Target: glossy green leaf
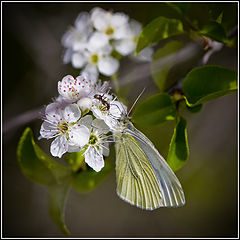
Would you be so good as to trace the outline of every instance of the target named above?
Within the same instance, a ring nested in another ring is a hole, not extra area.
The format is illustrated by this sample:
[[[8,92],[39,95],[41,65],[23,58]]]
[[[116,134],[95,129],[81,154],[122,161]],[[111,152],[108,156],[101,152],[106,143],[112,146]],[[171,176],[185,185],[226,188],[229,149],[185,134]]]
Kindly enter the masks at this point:
[[[52,158],[46,155],[35,142],[33,138],[33,134],[31,128],[26,128],[19,142],[17,149],[17,154],[18,162],[20,166],[22,172],[26,177],[32,181],[45,185],[49,185],[57,183],[60,183],[70,176],[70,171],[64,166],[58,163]]]
[[[105,166],[98,172],[94,171],[92,168],[88,167],[87,166],[85,170],[83,169],[82,169],[78,172],[74,173],[72,179],[72,185],[77,191],[82,192],[87,192],[94,189],[113,169],[114,168],[112,163],[107,159],[105,159]]]
[[[168,94],[164,93],[160,93],[150,97],[140,104],[136,106],[132,116],[132,121],[139,124],[148,125],[156,125],[164,122],[168,120],[174,120],[176,115],[176,111],[175,107],[171,98]]]
[[[138,38],[136,49],[136,53],[140,52],[143,49],[151,44],[167,38],[174,35],[179,34],[183,32],[183,26],[181,21],[176,19],[169,19],[161,16],[155,19],[151,22],[145,27],[143,29]]]
[[[175,65],[178,60],[177,55],[178,51],[183,45],[183,43],[179,41],[170,41],[163,47],[157,50],[153,57],[150,67],[153,78],[158,87],[160,91],[164,91],[167,87],[170,84],[166,82],[170,69]]]
[[[224,28],[217,22],[211,21],[209,22],[203,26],[203,28],[198,32],[203,35],[211,38],[211,39],[216,41],[225,43],[227,40],[227,35]]]
[[[67,198],[70,188],[70,182],[68,181],[63,184],[59,185],[58,184],[52,185],[48,187],[48,201],[49,213],[54,222],[59,226],[63,234],[68,235],[69,235],[69,232],[64,222],[65,210],[65,206]]]
[[[172,170],[175,171],[179,170],[185,164],[189,154],[188,144],[187,137],[187,131],[186,126],[187,124],[185,119],[181,117],[179,117],[177,121],[171,141],[169,149],[167,161]]]
[[[183,90],[186,97],[187,103],[190,106],[197,105],[205,102],[237,91],[237,73],[233,70],[224,67],[208,65],[207,66],[203,66],[195,69],[188,73],[183,82]]]

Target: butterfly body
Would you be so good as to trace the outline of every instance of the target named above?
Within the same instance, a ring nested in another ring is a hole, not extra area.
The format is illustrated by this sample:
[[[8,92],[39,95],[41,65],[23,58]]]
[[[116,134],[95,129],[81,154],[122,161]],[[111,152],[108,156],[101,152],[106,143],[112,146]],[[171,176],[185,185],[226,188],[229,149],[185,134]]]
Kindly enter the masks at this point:
[[[161,156],[152,143],[145,135],[136,129],[129,119],[125,118],[121,123],[120,127],[114,132],[116,155],[116,167],[117,193],[120,198],[131,204],[146,210],[152,210],[161,207],[176,207],[184,205],[185,199],[183,191],[180,183],[175,175],[162,156]]]

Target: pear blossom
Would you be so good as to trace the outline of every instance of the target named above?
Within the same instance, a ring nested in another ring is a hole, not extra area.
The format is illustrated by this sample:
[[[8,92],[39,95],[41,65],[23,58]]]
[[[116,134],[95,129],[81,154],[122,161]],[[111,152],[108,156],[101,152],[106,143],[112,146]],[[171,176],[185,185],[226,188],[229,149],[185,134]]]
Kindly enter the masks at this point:
[[[124,114],[126,114],[127,108],[124,104],[116,100],[116,96],[114,99],[113,96],[108,94],[104,94],[102,97],[103,101],[101,99],[93,98],[92,102],[92,106],[91,110],[93,114],[97,119],[101,119],[109,126],[110,130],[115,130],[119,124],[118,121],[122,116]]]
[[[113,43],[114,48],[122,55],[124,56],[132,54],[135,51],[137,43],[137,40],[142,30],[142,25],[137,21],[133,19],[131,19],[129,25],[130,30],[128,35],[121,39],[115,40]],[[146,61],[151,61],[153,53],[153,49],[151,47],[147,47],[140,51],[139,54],[133,58],[137,58],[135,59]]]
[[[55,138],[51,144],[50,151],[53,156],[61,158],[63,154],[68,151],[69,146],[83,146],[88,143],[90,134],[89,128],[82,124],[79,120],[81,116],[81,112],[77,104],[68,104],[64,106],[56,102],[49,104],[46,108],[45,113],[45,117],[44,121],[41,126],[40,133],[40,138],[46,138],[48,139]]]
[[[91,90],[92,84],[91,85],[91,80],[88,79],[86,75],[81,75],[74,79],[74,77],[70,75],[66,75],[62,80],[58,82],[58,91],[59,93],[63,98],[65,100],[68,102],[74,102],[80,98],[83,97],[87,96]]]
[[[81,68],[86,67],[82,70],[82,74],[86,74],[91,77],[92,82],[96,82],[98,78],[98,74],[99,72],[104,75],[107,76],[111,76],[118,70],[119,66],[119,61],[110,55],[112,51],[112,46],[108,43],[108,39],[107,38],[104,34],[98,32],[94,32],[90,37],[85,49],[83,51],[79,51],[73,54],[72,57],[72,64],[77,68]]]
[[[103,120],[95,119],[92,121],[91,128],[89,129],[91,132],[88,143],[84,148],[86,149],[84,153],[86,163],[97,172],[99,172],[104,166],[104,160],[103,156],[108,156],[109,154],[109,144],[107,140],[108,139],[106,135],[109,131],[109,127],[105,124]]]
[[[109,40],[112,39],[119,39],[124,38],[128,35],[130,30],[128,24],[129,17],[126,14],[122,13],[113,13],[110,11],[106,11],[100,8],[97,7],[91,10],[91,18],[93,25],[96,29],[96,30],[105,34]]]
[[[63,59],[65,64],[71,61],[72,54],[77,51],[83,50],[85,48],[88,38],[93,30],[92,25],[89,14],[87,12],[83,12],[78,15],[78,16],[75,21],[74,27],[70,27],[70,29],[63,35],[62,39],[62,43],[65,48],[66,46],[66,50]]]

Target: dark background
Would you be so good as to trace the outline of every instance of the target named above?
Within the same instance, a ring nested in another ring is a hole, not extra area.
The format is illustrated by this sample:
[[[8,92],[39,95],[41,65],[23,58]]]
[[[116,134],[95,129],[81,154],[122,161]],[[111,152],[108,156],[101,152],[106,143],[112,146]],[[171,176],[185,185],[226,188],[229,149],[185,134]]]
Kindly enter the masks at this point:
[[[63,76],[70,74],[76,76],[80,71],[62,63],[63,49],[61,45],[61,38],[68,26],[73,24],[79,12],[84,11],[90,11],[95,5],[107,10],[113,8],[115,12],[123,12],[136,19],[145,25],[157,16],[174,17],[174,12],[161,3],[130,4],[126,3],[119,4],[61,3],[30,4],[24,3],[3,3],[3,77],[2,81],[3,89],[3,153],[2,157],[3,189],[3,237],[53,237],[62,236],[58,228],[51,220],[47,210],[47,195],[44,187],[31,182],[22,175],[16,159],[16,149],[20,136],[27,125],[34,130],[35,140],[39,135],[41,119],[27,122],[27,118],[31,119],[42,106],[50,103],[52,98],[57,96],[57,81],[61,80]],[[186,206],[177,209],[164,208],[151,211],[144,211],[130,205],[118,198],[115,191],[116,185],[114,171],[94,190],[88,194],[81,194],[72,189],[66,207],[66,223],[71,233],[71,237],[237,237],[237,98],[237,94],[232,94],[207,103],[199,114],[183,113],[188,122],[188,135],[190,154],[187,164],[176,173],[182,184],[186,198]],[[174,122],[170,121],[158,126],[150,127],[136,126],[150,138],[166,159],[169,145],[173,130]],[[157,89],[149,73],[147,79],[139,78],[139,82],[125,83],[123,78],[121,87],[129,89],[128,101],[130,105],[146,83],[149,87],[145,96],[153,94]],[[224,47],[221,51],[211,57],[208,63],[226,66],[237,70],[237,48]],[[225,4],[226,10],[233,14],[229,20],[233,26],[237,23],[236,14],[236,4]],[[196,4],[197,13],[202,16],[205,9],[203,4]],[[130,62],[123,60],[124,71],[130,71]],[[45,151],[49,153],[49,147],[43,140],[39,143]],[[27,112],[23,117],[17,117]]]

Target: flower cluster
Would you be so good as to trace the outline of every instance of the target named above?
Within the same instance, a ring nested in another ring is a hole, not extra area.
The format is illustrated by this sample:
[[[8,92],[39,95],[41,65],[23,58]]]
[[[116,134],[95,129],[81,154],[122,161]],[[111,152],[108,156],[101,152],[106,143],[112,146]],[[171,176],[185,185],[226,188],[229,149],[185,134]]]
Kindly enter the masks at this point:
[[[126,107],[120,102],[113,95],[109,94],[108,86],[108,82],[100,83],[92,83],[88,76],[83,74],[75,78],[70,75],[65,76],[62,80],[58,82],[58,89],[59,95],[54,102],[50,104],[46,107],[43,121],[40,131],[40,138],[53,139],[50,147],[50,151],[53,156],[61,158],[64,153],[69,152],[82,152],[85,158],[85,162],[97,172],[103,168],[104,164],[104,160],[103,156],[107,156],[109,153],[109,137],[107,134],[115,129],[118,125],[122,114],[126,112]]]
[[[98,7],[91,10],[90,13],[86,12],[80,13],[75,21],[75,25],[68,30],[64,35],[62,39],[62,45],[66,48],[63,59],[64,63],[71,62],[73,67],[78,69],[82,69],[82,73],[87,73],[93,82],[96,82],[98,78],[99,72],[106,76],[112,76],[119,69],[119,60],[113,56],[115,51],[122,56],[132,55],[136,48],[136,42],[142,28],[141,24],[135,20],[131,19],[123,13],[114,13],[111,11],[106,11]],[[153,51],[151,47],[147,47],[141,51],[137,57],[138,59],[150,62]]]

